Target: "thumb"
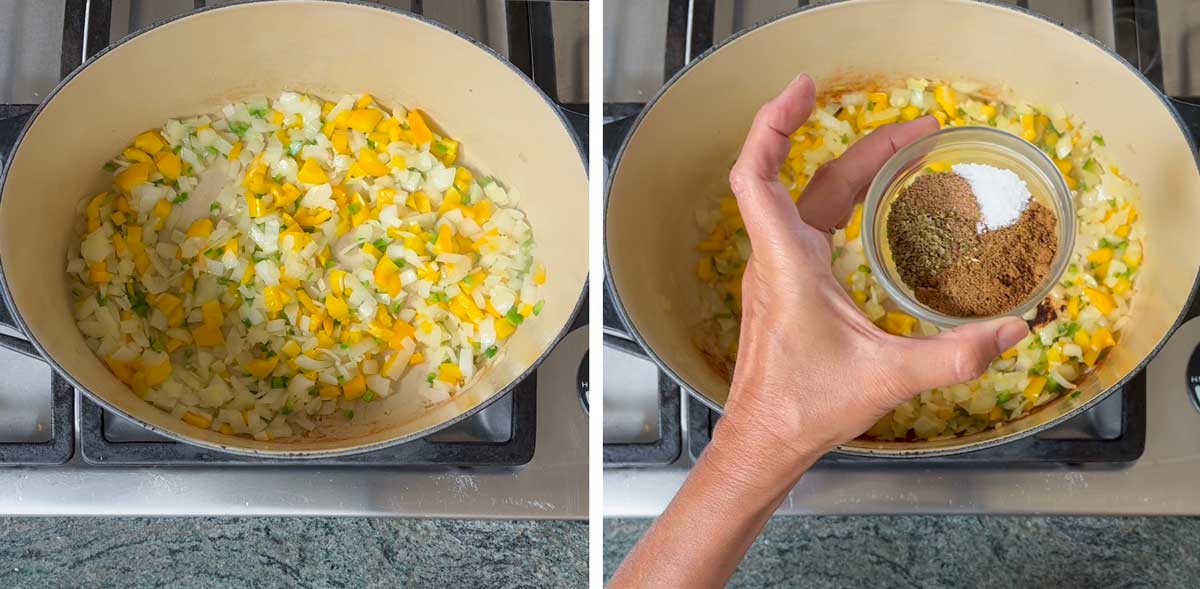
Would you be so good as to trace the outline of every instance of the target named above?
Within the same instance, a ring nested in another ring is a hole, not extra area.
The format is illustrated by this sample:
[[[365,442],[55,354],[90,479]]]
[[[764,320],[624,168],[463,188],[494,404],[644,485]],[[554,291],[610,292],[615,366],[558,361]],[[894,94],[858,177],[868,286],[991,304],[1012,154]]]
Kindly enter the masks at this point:
[[[930,338],[916,338],[904,339],[896,358],[899,363],[894,373],[899,380],[897,390],[906,399],[917,393],[936,388],[962,383],[979,377],[1000,354],[1019,343],[1030,332],[1026,322],[1018,317],[1006,317],[983,322],[968,324]]]

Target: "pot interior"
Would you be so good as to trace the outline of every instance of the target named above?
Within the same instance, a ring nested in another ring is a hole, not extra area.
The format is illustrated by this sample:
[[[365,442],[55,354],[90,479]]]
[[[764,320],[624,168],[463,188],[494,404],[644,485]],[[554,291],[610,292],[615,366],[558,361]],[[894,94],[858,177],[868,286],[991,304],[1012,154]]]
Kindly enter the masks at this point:
[[[781,18],[729,42],[680,75],[649,108],[631,134],[610,181],[606,216],[606,245],[612,284],[635,331],[670,373],[713,405],[723,406],[730,388],[726,376],[713,368],[692,341],[692,328],[700,318],[695,245],[701,238],[693,212],[713,194],[728,194],[727,176],[757,108],[778,93],[796,74],[809,73],[820,88],[860,80],[909,78],[966,79],[1011,89],[1013,95],[1038,104],[1060,104],[1103,134],[1124,173],[1142,186],[1145,254],[1130,324],[1121,332],[1120,342],[1098,369],[1080,382],[1080,396],[1060,398],[1030,415],[991,431],[949,440],[916,443],[857,440],[844,447],[847,451],[889,454],[942,453],[975,448],[1048,426],[1081,406],[1093,404],[1152,356],[1188,303],[1200,263],[1200,235],[1193,229],[1200,218],[1200,178],[1191,144],[1164,99],[1125,63],[1086,39],[1035,16],[1007,8],[965,0],[926,1],[870,0],[820,6]],[[880,22],[904,37],[880,34]]]
[[[0,200],[0,261],[13,304],[30,334],[58,367],[99,400],[142,423],[189,440],[234,451],[309,455],[362,449],[417,435],[443,424],[488,401],[536,364],[566,327],[582,292],[587,272],[587,178],[576,144],[552,105],[514,68],[470,41],[418,19],[370,7],[334,2],[302,0],[238,5],[203,12],[170,22],[125,42],[77,72],[38,112],[12,157]],[[261,442],[188,426],[138,398],[93,355],[74,323],[65,270],[68,245],[80,238],[74,232],[77,202],[110,186],[100,166],[146,129],[159,127],[168,118],[213,112],[227,102],[258,94],[274,96],[286,89],[334,99],[346,93],[370,92],[382,105],[401,104],[422,109],[448,135],[462,142],[461,160],[471,168],[518,188],[536,238],[535,255],[547,268],[544,312],[522,324],[495,362],[472,387],[431,409],[403,393],[372,403],[353,420],[330,420],[319,426],[321,437]]]

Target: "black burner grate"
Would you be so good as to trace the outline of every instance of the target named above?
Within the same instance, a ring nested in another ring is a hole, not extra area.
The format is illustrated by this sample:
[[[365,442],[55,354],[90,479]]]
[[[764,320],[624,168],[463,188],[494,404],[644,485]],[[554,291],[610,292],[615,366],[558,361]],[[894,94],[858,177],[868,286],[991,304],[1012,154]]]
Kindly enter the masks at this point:
[[[380,450],[349,456],[298,461],[286,459],[248,457],[219,452],[172,441],[112,441],[106,433],[115,417],[87,398],[82,400],[80,437],[82,457],[87,463],[98,465],[151,465],[184,466],[221,464],[254,466],[258,465],[383,466],[417,467],[466,466],[513,467],[527,464],[534,454],[537,389],[536,375],[530,375],[503,398],[497,400],[495,405],[511,404],[510,438],[500,442],[436,441],[437,434]],[[494,408],[490,407],[467,420],[476,419]]]
[[[167,440],[114,441],[109,434],[114,419],[119,419],[84,396],[80,407],[79,449],[83,460],[93,465],[295,465],[438,467],[446,466],[515,467],[531,461],[536,445],[537,378],[535,372],[488,408],[458,424],[430,436],[393,447],[354,456],[302,461],[243,457]],[[587,107],[557,101],[557,79],[554,63],[554,40],[549,3],[525,0],[506,0],[509,32],[508,43],[512,62],[557,102],[583,147],[588,145]],[[52,377],[52,439],[43,443],[0,443],[0,465],[53,465],[68,462],[76,452],[75,391],[66,380],[55,373]],[[85,53],[91,58],[109,44],[112,14],[112,0],[65,0],[60,75],[64,77],[81,64]],[[7,159],[36,104],[0,104],[0,166]],[[471,430],[482,421],[508,420],[499,438],[475,436]],[[0,333],[0,346],[38,358],[29,342]],[[0,323],[16,329],[6,304],[0,306]],[[579,313],[571,328],[586,324],[587,313]],[[423,2],[412,0],[411,13],[422,14]],[[194,8],[202,8],[214,2],[195,0]]]

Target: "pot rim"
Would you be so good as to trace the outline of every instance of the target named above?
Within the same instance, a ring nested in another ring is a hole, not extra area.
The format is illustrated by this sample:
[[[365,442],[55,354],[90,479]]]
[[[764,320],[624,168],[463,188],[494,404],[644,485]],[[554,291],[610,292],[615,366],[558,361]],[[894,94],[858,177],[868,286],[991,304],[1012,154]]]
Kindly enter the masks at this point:
[[[649,112],[676,82],[716,52],[767,25],[814,10],[832,9],[844,3],[869,3],[879,0],[832,0],[803,6],[755,23],[731,35],[698,56],[675,73],[641,109],[618,149],[606,177],[603,207],[605,233],[603,243],[606,294],[611,295],[617,315],[628,329],[630,335],[662,371],[666,373],[694,398],[719,414],[724,414],[724,407],[693,388],[652,349],[631,319],[614,281],[608,247],[608,215],[613,183],[629,143]],[[872,449],[843,443],[831,452],[854,456],[906,459],[928,458],[966,453],[994,447],[1030,436],[1055,426],[1094,407],[1142,371],[1159,352],[1181,324],[1195,301],[1200,281],[1200,268],[1197,268],[1189,296],[1172,323],[1147,355],[1122,377],[1089,400],[1044,423],[990,439],[937,449],[906,448],[902,449]],[[1197,145],[1182,118],[1168,96],[1153,84],[1134,66],[1090,35],[1067,28],[1059,21],[1016,5],[1004,4],[997,0],[942,0],[966,5],[981,4],[986,7],[1010,10],[1058,27],[1063,33],[1077,35],[1134,74],[1155,96],[1172,117],[1191,150],[1196,171],[1200,175],[1200,156],[1197,152]]]
[[[586,299],[588,282],[586,278],[568,319],[529,368],[475,406],[439,424],[402,436],[376,443],[336,449],[312,450],[287,450],[283,443],[278,451],[244,448],[194,439],[183,433],[154,426],[120,409],[83,385],[52,357],[32,333],[13,301],[6,276],[0,259],[0,300],[9,311],[17,328],[26,336],[43,360],[77,390],[102,407],[155,433],[176,441],[224,453],[248,457],[303,460],[336,458],[379,450],[419,439],[463,421],[493,404],[534,373],[569,332]],[[66,75],[33,111],[18,134],[9,156],[0,170],[0,201],[14,159],[27,133],[38,117],[55,96],[89,66],[135,38],[177,21],[220,10],[231,10],[254,4],[311,4],[316,6],[341,4],[380,11],[402,18],[407,18],[445,31],[465,41],[506,66],[535,92],[552,111],[575,146],[585,177],[588,172],[586,152],[559,106],[555,103],[522,71],[490,47],[455,29],[427,17],[385,5],[369,4],[362,0],[236,0],[227,4],[206,6],[154,22],[110,44]]]

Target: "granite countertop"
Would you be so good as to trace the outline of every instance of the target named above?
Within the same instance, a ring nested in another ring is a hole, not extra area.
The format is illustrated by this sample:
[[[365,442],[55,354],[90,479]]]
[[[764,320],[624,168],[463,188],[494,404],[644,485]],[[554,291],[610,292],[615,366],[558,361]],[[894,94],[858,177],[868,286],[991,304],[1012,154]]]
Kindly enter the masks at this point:
[[[1059,589],[1078,587],[1194,587],[1200,574],[1200,518],[1018,517],[990,516],[811,516],[773,518],[730,583],[733,587],[786,586],[823,587],[868,586],[905,587],[1052,587]],[[604,521],[605,577],[610,577],[620,561],[650,524],[650,520],[618,519]]]
[[[329,518],[253,518],[231,519],[201,518],[1,518],[0,523],[0,587],[15,589],[30,587],[223,587],[372,587],[427,586],[462,587],[586,587],[588,555],[588,523],[569,521],[495,521]]]

